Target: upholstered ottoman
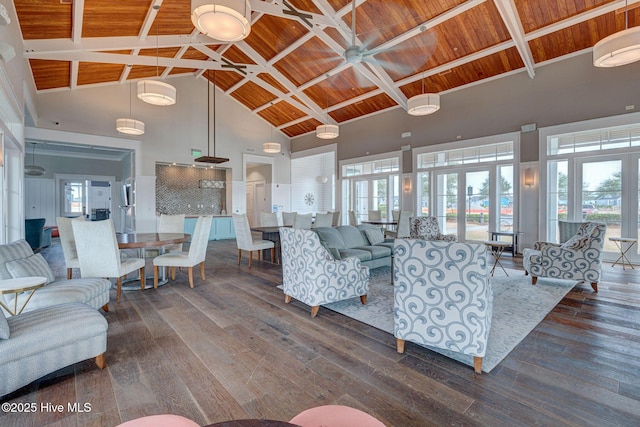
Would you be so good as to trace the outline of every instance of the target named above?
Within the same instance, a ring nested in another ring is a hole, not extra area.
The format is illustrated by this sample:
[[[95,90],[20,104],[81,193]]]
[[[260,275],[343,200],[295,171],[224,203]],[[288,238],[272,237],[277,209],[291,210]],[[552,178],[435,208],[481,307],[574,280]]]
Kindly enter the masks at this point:
[[[8,318],[0,311],[0,380],[0,397],[24,386],[52,372],[81,361],[95,357],[98,368],[104,368],[108,323],[101,313],[88,305],[80,303],[68,303],[38,309]]]

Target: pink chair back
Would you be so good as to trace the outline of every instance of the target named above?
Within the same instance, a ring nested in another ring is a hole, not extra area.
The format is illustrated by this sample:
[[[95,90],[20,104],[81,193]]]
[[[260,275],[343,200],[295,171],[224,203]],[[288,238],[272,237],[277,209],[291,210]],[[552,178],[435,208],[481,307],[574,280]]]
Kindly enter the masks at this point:
[[[321,425],[328,427],[351,427],[355,426],[362,427],[385,427],[384,424],[372,416],[362,411],[350,407],[338,405],[327,405],[309,409],[302,412],[293,418],[290,423],[299,425],[303,427],[317,427]]]

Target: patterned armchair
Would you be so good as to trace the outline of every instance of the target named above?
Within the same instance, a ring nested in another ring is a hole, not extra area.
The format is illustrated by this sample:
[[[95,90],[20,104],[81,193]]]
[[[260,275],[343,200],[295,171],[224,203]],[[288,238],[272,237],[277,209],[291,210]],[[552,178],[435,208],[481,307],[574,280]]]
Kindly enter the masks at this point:
[[[440,240],[448,242],[457,242],[457,236],[453,234],[441,234],[439,223],[437,217],[413,217],[409,218],[410,224],[409,238],[416,238],[426,240]]]
[[[528,248],[523,251],[523,264],[526,274],[532,274],[532,284],[536,284],[538,277],[547,277],[571,280],[578,280],[590,282],[593,289],[597,292],[597,284],[600,279],[603,249],[606,230],[606,224],[591,222],[585,222],[580,225],[576,235],[564,243],[560,244],[545,242],[535,242],[533,249]]]
[[[394,334],[397,340],[397,352],[404,353],[405,340],[433,347],[473,356],[475,372],[480,373],[482,368],[482,360],[486,353],[488,338],[491,324],[493,295],[489,279],[486,245],[481,244],[418,240],[412,239],[396,239],[394,253]]]
[[[369,268],[361,265],[360,260],[355,258],[347,258],[340,260],[335,260],[328,250],[321,244],[318,235],[314,232],[309,230],[280,228],[282,255],[283,289],[285,296],[285,303],[289,303],[294,298],[312,307],[311,312],[312,317],[316,317],[320,305],[352,298],[359,296],[362,304],[366,304],[366,298],[369,287]]]

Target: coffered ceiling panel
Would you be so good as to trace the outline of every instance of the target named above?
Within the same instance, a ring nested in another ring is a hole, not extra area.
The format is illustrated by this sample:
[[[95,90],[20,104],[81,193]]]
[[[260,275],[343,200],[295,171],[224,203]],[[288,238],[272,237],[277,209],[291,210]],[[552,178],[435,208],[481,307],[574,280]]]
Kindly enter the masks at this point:
[[[424,91],[447,92],[503,75],[521,72],[535,80],[536,68],[550,61],[590,50],[598,40],[625,28],[625,0],[439,0],[250,0],[252,11],[252,31],[245,40],[234,43],[221,42],[202,35],[194,28],[190,18],[190,0],[86,0],[77,2],[65,0],[14,0],[32,78],[38,92],[110,84],[147,78],[170,79],[177,75],[204,80],[207,70],[215,70],[219,88],[289,137],[311,133],[320,122],[342,123],[394,108],[407,108],[408,98]],[[640,25],[640,0],[628,0],[628,27]],[[352,23],[352,10],[354,3],[356,15]]]

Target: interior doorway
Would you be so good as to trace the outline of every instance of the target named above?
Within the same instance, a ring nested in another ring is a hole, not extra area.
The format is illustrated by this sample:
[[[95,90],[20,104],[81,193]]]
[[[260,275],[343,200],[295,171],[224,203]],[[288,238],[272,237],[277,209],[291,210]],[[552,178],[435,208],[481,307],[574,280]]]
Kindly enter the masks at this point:
[[[260,212],[273,212],[272,204],[273,196],[272,189],[274,170],[274,158],[251,155],[244,155],[243,159],[244,167],[244,178],[246,185],[246,213],[250,226],[260,226]]]

